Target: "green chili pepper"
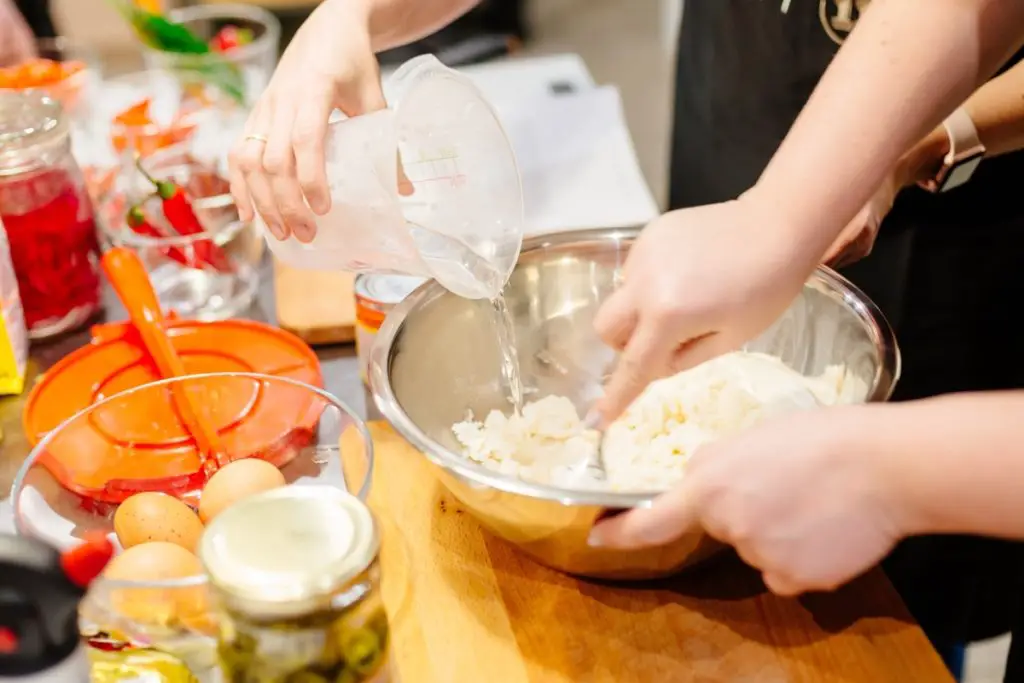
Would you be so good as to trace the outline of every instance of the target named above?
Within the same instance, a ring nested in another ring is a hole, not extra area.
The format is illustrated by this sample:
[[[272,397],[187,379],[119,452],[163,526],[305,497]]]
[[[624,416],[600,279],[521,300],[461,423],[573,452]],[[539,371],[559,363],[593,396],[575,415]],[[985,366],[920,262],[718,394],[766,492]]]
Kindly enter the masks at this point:
[[[373,630],[362,628],[357,630],[342,633],[340,639],[341,651],[348,668],[352,669],[361,674],[373,673],[380,665],[382,658],[382,651],[379,637]]]

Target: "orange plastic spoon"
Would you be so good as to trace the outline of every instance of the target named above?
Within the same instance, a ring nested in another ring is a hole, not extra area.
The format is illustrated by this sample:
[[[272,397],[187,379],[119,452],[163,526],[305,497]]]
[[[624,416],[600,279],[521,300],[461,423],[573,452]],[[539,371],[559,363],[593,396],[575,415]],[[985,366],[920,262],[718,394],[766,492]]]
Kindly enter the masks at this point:
[[[122,246],[107,250],[102,259],[102,267],[119,298],[127,309],[131,322],[138,332],[145,348],[164,380],[188,375],[163,326],[164,319],[156,295],[143,264],[135,252]],[[207,476],[211,475],[220,467],[228,463],[218,432],[206,415],[196,408],[184,383],[178,382],[170,384],[176,408],[182,421],[195,441]]]

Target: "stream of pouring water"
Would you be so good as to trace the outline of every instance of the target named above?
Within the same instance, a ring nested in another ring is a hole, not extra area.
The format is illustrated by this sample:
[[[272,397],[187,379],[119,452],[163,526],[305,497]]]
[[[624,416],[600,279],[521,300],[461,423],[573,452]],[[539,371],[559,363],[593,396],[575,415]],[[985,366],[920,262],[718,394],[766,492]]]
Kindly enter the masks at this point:
[[[497,335],[498,346],[502,359],[502,374],[510,393],[510,400],[517,414],[521,413],[523,408],[524,392],[515,335],[514,321],[503,294],[500,294],[491,301]]]
[[[411,234],[424,261],[436,279],[453,293],[470,298],[484,298],[489,299],[499,352],[501,357],[501,373],[509,392],[509,399],[516,413],[522,413],[524,392],[515,335],[514,320],[502,292],[505,283],[505,273],[499,272],[491,262],[462,241],[415,224],[411,230]]]

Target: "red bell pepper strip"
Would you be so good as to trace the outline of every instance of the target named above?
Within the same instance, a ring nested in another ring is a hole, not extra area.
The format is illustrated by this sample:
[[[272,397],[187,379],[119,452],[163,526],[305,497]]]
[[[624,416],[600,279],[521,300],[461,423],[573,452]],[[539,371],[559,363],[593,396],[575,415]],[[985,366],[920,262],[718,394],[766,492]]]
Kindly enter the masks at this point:
[[[158,239],[162,239],[166,237],[162,232],[148,221],[141,207],[133,206],[128,212],[126,219],[128,226],[137,234],[147,237]],[[180,247],[174,246],[165,246],[160,248],[160,253],[186,267],[195,268],[197,267]]]
[[[158,181],[148,174],[137,160],[137,165],[141,173],[155,186],[157,194],[161,200],[165,217],[172,227],[181,235],[196,235],[207,231],[198,219],[184,191],[175,183],[168,181]],[[234,271],[233,265],[223,250],[210,239],[206,238],[197,240],[192,244],[198,267],[208,266],[222,273],[229,273]]]

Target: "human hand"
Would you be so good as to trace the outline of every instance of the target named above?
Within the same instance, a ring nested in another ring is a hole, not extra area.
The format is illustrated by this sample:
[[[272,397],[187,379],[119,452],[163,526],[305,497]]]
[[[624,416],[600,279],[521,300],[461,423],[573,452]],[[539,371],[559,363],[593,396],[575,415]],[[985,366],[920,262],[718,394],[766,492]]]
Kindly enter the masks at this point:
[[[293,233],[299,240],[309,242],[315,235],[314,215],[325,215],[331,206],[323,151],[330,115],[337,108],[350,117],[385,108],[386,104],[380,82],[379,66],[371,45],[367,4],[359,0],[328,0],[317,7],[296,34],[283,55],[268,86],[247,121],[242,138],[236,143],[229,160],[231,191],[243,221],[253,219],[253,205],[276,238],[283,240]]]
[[[851,264],[870,255],[882,223],[894,204],[895,198],[901,188],[896,186],[896,181],[890,176],[879,188],[869,201],[845,228],[829,249],[822,262],[837,268]]]
[[[12,66],[35,56],[36,52],[34,36],[17,7],[12,0],[0,0],[0,67]]]
[[[879,187],[869,201],[849,224],[843,230],[825,255],[823,262],[835,268],[846,266],[870,255],[882,223],[892,208],[898,194],[907,184],[902,172],[894,170]]]
[[[791,227],[772,218],[779,214],[749,194],[739,200],[667,213],[649,225],[632,246],[625,265],[623,285],[600,307],[594,324],[605,343],[621,353],[603,399],[594,407],[604,424],[612,422],[655,379],[676,373],[737,348],[770,326],[796,298],[821,253],[808,256],[800,252],[801,239],[790,234]]]
[[[836,588],[875,565],[891,550],[907,526],[885,455],[864,445],[862,438],[872,412],[887,409],[876,405],[802,411],[774,419],[737,436],[702,447],[689,461],[682,482],[647,509],[638,509],[597,524],[592,533],[592,543],[601,547],[630,548],[667,543],[700,526],[712,536],[735,547],[744,561],[761,571],[767,587],[779,595],[793,595],[812,590],[828,590]]]
[[[884,219],[892,209],[896,198],[902,190],[934,176],[949,148],[948,136],[943,127],[939,126],[915,145],[903,156],[858,215],[848,224],[826,253],[823,262],[836,268],[848,265],[869,255]]]

